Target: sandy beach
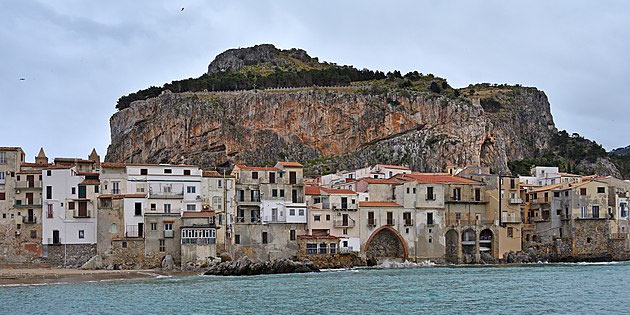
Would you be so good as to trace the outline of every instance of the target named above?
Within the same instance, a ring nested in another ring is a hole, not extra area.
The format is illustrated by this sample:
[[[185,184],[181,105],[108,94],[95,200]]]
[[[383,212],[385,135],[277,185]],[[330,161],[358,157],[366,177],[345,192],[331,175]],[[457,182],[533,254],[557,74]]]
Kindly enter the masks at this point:
[[[68,269],[57,268],[27,265],[0,265],[0,285],[33,284],[52,283],[77,282],[124,279],[143,278],[148,278],[160,276],[179,276],[192,275],[197,274],[192,272],[168,272],[152,270],[90,270]]]

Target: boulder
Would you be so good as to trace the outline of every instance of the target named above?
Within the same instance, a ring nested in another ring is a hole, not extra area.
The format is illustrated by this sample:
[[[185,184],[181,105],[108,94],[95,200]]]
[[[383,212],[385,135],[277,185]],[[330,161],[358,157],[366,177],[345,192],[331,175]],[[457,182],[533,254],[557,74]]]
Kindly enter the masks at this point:
[[[161,263],[161,266],[163,270],[171,271],[172,270],[175,268],[175,264],[173,259],[171,255],[166,255],[163,259]]]
[[[235,261],[229,261],[211,265],[208,270],[203,274],[208,275],[221,275],[225,276],[246,275],[274,274],[285,273],[294,273],[319,272],[319,268],[312,262],[308,260],[302,262],[298,262],[286,259],[279,259],[272,262],[266,261],[254,261],[247,257],[243,257]]]
[[[103,260],[101,256],[99,255],[95,255],[89,260],[80,267],[80,269],[89,270],[94,270],[103,269],[104,267]]]

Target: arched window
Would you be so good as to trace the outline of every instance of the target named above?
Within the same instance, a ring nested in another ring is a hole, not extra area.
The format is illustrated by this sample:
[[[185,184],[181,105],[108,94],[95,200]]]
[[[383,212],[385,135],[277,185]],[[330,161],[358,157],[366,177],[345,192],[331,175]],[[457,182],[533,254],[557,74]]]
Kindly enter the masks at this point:
[[[110,230],[111,234],[115,234],[119,232],[118,231],[117,224],[113,223],[112,222]]]

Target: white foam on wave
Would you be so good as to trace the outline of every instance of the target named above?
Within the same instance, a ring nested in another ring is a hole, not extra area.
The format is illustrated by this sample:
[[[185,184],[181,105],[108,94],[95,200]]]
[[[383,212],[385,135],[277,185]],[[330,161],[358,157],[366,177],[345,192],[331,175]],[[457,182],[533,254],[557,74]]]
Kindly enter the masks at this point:
[[[387,260],[381,264],[375,267],[378,267],[376,268],[392,269],[409,268],[428,267],[432,267],[436,265],[436,264],[432,262],[427,260],[416,263],[405,260],[404,262],[389,261]]]

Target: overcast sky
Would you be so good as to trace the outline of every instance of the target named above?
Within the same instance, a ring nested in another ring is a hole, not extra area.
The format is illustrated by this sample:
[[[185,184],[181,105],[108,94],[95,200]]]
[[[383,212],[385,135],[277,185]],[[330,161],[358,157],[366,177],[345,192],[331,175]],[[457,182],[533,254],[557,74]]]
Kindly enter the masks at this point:
[[[579,133],[600,143],[608,150],[630,144],[630,122],[628,88],[630,81],[630,1],[400,1],[250,1],[246,2],[174,0],[162,1],[54,1],[2,0],[0,7],[0,146],[21,146],[27,151],[27,160],[32,160],[41,145],[50,157],[86,157],[94,146],[104,159],[109,139],[109,117],[114,113],[116,100],[121,96],[149,86],[204,74],[213,57],[226,49],[270,42],[280,48],[300,47],[322,60],[386,71],[398,69],[404,73],[413,70],[445,77],[456,88],[479,82],[521,84],[544,90],[549,98],[557,128]]]

